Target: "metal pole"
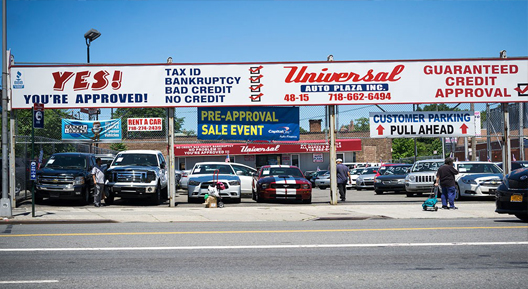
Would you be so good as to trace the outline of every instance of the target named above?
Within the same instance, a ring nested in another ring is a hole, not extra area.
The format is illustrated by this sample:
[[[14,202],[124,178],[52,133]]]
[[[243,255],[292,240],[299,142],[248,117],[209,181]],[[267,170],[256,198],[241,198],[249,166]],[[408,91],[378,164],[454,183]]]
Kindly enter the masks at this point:
[[[6,0],[2,0],[2,5],[2,58],[3,62],[2,69],[2,114],[1,112],[2,120],[2,196],[0,200],[0,216],[5,217],[12,217],[12,208],[11,203],[8,197],[8,174],[9,176],[8,167],[8,133],[7,135],[8,127],[8,120],[7,115],[8,105],[7,92],[8,88],[7,81],[7,68],[8,64],[7,59],[7,39]]]
[[[487,154],[488,160],[492,160],[492,155],[491,138],[490,134],[491,132],[490,127],[491,129],[490,118],[490,108],[489,103],[486,103],[486,127],[487,141],[486,139],[487,145]]]
[[[169,132],[168,130],[169,144],[169,183],[168,181],[169,187],[169,207],[175,207],[176,188],[175,173],[175,164],[174,141],[174,108],[168,108],[168,122],[169,122],[168,126]]]
[[[511,169],[511,144],[509,130],[509,103],[502,103],[503,112],[504,118],[504,145],[503,149],[504,153],[503,164],[504,173],[505,175],[510,173]]]
[[[476,138],[477,137],[473,136],[471,138],[471,161],[476,161]],[[470,106],[470,110],[474,113],[475,108],[474,103],[471,103]],[[475,129],[478,130],[480,130],[480,127],[479,127]]]
[[[32,205],[32,217],[35,217],[35,188],[34,181],[31,181],[31,185]],[[31,141],[31,161],[33,161],[35,156],[34,155],[34,146],[35,140],[34,132],[35,130],[34,125],[32,122]],[[32,115],[34,118],[34,107],[33,105],[32,111]]]
[[[520,103],[519,104],[519,143],[520,141],[519,145],[520,155],[519,160],[525,160],[524,143],[524,103],[522,102]]]
[[[330,185],[332,194],[331,197],[331,205],[337,205],[338,194],[337,189],[337,182],[336,159],[336,150],[335,135],[336,137],[335,130],[335,105],[331,105],[327,107],[329,107],[330,125],[330,146],[329,150],[330,158],[330,175],[332,176],[330,179]]]

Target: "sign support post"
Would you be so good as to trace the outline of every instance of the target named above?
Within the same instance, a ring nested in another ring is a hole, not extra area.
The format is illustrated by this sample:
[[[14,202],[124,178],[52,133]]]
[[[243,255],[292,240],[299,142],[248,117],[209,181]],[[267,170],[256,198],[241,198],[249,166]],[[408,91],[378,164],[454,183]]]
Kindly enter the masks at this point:
[[[169,175],[168,173],[169,178],[168,182],[169,202],[169,207],[175,207],[176,188],[175,175],[175,164],[174,141],[174,108],[170,107],[172,108],[168,108],[168,122],[169,122],[168,126],[169,148]]]
[[[336,159],[336,143],[335,136],[336,138],[335,129],[335,105],[330,105],[329,108],[330,124],[329,122],[330,130],[330,145],[329,149],[330,161],[330,185],[332,194],[331,197],[331,205],[337,205],[338,194],[337,189],[337,182]]]

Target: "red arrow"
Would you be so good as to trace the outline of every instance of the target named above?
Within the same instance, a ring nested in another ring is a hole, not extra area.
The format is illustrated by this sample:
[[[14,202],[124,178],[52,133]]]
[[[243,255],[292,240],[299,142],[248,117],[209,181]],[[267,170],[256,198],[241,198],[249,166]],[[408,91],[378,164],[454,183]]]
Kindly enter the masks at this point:
[[[467,134],[467,132],[468,126],[465,124],[464,124],[460,127],[461,129],[463,134]]]
[[[375,129],[378,130],[378,135],[383,135],[383,133],[384,127],[380,125]]]

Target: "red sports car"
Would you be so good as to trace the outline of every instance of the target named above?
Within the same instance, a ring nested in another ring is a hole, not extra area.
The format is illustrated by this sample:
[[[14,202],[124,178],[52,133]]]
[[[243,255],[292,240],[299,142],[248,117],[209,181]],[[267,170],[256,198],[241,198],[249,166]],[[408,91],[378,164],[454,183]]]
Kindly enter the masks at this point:
[[[282,165],[267,165],[260,168],[257,175],[253,180],[253,200],[260,202],[267,200],[300,200],[304,203],[310,204],[312,199],[312,187],[310,181],[306,179],[300,169],[296,166]]]

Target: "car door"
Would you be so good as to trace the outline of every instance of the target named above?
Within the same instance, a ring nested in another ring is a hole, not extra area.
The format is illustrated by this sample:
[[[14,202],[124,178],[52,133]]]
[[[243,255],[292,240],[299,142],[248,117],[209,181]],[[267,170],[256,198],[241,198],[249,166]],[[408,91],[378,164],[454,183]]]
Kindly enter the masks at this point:
[[[242,194],[252,194],[252,188],[253,176],[256,172],[256,169],[255,169],[241,165],[233,164],[231,164],[235,172],[239,177],[241,181],[241,188]]]

